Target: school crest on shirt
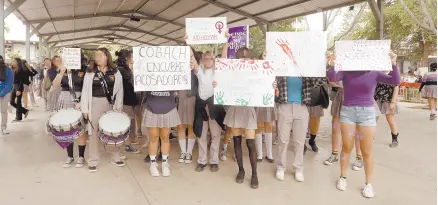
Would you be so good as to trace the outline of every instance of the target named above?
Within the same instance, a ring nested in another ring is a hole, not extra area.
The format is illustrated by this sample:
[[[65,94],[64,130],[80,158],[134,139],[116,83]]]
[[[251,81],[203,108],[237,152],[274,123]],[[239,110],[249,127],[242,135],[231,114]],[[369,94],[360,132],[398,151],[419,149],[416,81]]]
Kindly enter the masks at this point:
[[[84,72],[79,72],[78,75],[78,77],[82,78],[84,76]]]
[[[109,75],[110,80],[113,81],[115,80],[115,75]]]

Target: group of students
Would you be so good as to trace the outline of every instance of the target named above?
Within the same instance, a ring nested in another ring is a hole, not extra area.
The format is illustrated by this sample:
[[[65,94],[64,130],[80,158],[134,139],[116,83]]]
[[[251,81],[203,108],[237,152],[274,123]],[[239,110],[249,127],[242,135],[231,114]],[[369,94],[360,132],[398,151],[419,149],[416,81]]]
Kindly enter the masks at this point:
[[[396,54],[390,53],[393,69],[389,74],[376,71],[335,71],[335,56],[327,55],[328,78],[298,77],[277,77],[272,84],[275,90],[276,104],[275,108],[261,108],[238,106],[226,106],[214,104],[214,88],[219,82],[214,81],[215,71],[215,55],[211,52],[201,52],[191,49],[192,87],[188,91],[134,92],[132,51],[124,50],[116,52],[117,60],[113,62],[110,52],[105,48],[98,48],[89,60],[82,57],[82,66],[80,70],[66,70],[60,57],[56,56],[51,60],[45,58],[44,96],[47,110],[58,110],[66,108],[80,109],[84,116],[94,127],[88,128],[89,148],[87,163],[89,172],[96,172],[100,161],[98,130],[98,119],[105,112],[112,110],[126,113],[131,119],[131,133],[125,144],[125,151],[129,153],[140,153],[131,145],[139,143],[140,129],[148,136],[148,155],[144,161],[150,162],[150,174],[155,177],[171,175],[168,159],[170,151],[169,137],[173,128],[177,128],[180,150],[179,163],[191,163],[193,150],[197,138],[199,154],[195,171],[201,172],[209,163],[211,172],[218,172],[220,160],[226,160],[227,156],[228,141],[232,137],[234,144],[234,157],[239,168],[235,180],[239,184],[244,182],[245,174],[243,163],[242,140],[245,139],[251,166],[250,188],[258,188],[257,163],[263,160],[263,132],[266,149],[265,159],[271,163],[276,163],[276,178],[281,181],[285,179],[288,145],[291,138],[294,147],[292,164],[295,181],[304,182],[304,168],[303,157],[306,147],[306,137],[310,129],[309,146],[317,153],[316,138],[320,118],[323,112],[323,107],[311,107],[311,98],[313,89],[330,84],[332,88],[331,96],[332,102],[331,113],[333,117],[332,146],[332,154],[324,163],[328,165],[341,161],[341,175],[337,184],[338,190],[345,191],[347,187],[347,170],[352,149],[355,142],[358,159],[352,168],[358,170],[365,166],[366,184],[362,193],[364,197],[374,197],[374,192],[372,187],[373,163],[372,145],[379,111],[386,115],[391,128],[392,140],[391,147],[396,147],[398,134],[393,117],[397,112],[396,89],[400,81],[400,73],[396,65]],[[25,83],[22,76],[25,68],[32,72],[23,62],[16,59],[12,62],[12,70],[2,64],[0,58],[0,69],[8,70],[5,75],[10,77],[9,70],[17,77],[12,85],[1,83],[0,91],[12,90],[11,104],[17,108],[17,121],[30,112],[22,107],[19,99]],[[107,146],[105,150],[111,153],[111,163],[119,167],[125,166],[125,157],[120,151],[120,147]],[[85,151],[87,139],[86,133],[77,139],[79,156],[75,166],[79,168],[85,165]],[[67,159],[63,166],[67,168],[74,164],[74,147],[73,142],[67,149]],[[237,53],[238,59],[250,59],[250,50],[242,47]],[[279,152],[276,159],[271,151],[276,137],[278,137]],[[225,43],[221,56],[226,58],[229,43]],[[273,122],[277,122],[277,136],[272,136]],[[221,136],[224,131],[225,136],[221,147]],[[161,173],[159,169],[157,160],[161,160]],[[69,74],[74,86],[69,86]],[[0,92],[0,100],[7,96]],[[103,90],[102,79],[106,86]],[[262,59],[267,55],[261,54]]]

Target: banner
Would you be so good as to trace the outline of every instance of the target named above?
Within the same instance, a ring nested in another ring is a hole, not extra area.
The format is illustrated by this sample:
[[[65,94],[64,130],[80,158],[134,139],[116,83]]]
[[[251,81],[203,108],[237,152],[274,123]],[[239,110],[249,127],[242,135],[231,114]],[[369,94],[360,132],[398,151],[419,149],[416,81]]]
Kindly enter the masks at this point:
[[[182,90],[189,90],[191,87],[190,53],[190,47],[186,46],[142,46],[133,48],[134,72],[134,91],[159,91]]]
[[[62,61],[64,66],[68,69],[73,69],[71,70],[77,69],[81,69],[81,49],[79,48],[63,48],[62,51]]]
[[[392,64],[389,55],[391,40],[360,40],[358,41],[338,41],[335,43],[336,57],[336,62],[335,69],[338,71],[371,71],[369,70],[378,71],[388,71],[392,70]]]
[[[215,104],[239,106],[273,107],[274,105],[275,92],[273,86],[275,79],[274,71],[271,66],[271,62],[264,60],[225,59],[216,59],[215,78],[217,85],[214,91],[214,100]]]
[[[227,38],[225,36],[227,29],[227,22],[226,17],[215,17],[213,18],[186,18],[185,20],[187,40],[187,44],[216,44],[223,43],[227,42]]]
[[[237,26],[239,27],[235,27],[229,28],[229,36],[230,34],[228,41],[229,45],[227,53],[227,58],[232,59],[236,58],[237,50],[243,47],[249,47],[249,26]]]
[[[308,32],[267,32],[266,43],[267,60],[272,61],[276,72],[276,76],[287,76],[310,77],[326,77],[326,59],[327,41],[326,33],[322,31],[312,31]]]

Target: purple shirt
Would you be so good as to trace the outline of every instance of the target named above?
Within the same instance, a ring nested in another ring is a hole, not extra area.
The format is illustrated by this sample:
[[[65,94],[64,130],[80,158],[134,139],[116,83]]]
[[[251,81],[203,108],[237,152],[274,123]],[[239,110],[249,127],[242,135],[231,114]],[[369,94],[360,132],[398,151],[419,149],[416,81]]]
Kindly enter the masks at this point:
[[[436,82],[437,80],[437,73],[435,72],[428,72],[430,73],[426,73],[423,78],[422,81],[425,82]]]
[[[377,83],[396,85],[400,84],[400,73],[397,66],[392,66],[393,70],[392,74],[388,75],[382,72],[378,71],[344,71],[336,72],[332,66],[329,70],[328,77],[330,82],[335,82],[342,81],[344,88],[344,99],[343,106],[349,106],[374,107],[374,94]]]

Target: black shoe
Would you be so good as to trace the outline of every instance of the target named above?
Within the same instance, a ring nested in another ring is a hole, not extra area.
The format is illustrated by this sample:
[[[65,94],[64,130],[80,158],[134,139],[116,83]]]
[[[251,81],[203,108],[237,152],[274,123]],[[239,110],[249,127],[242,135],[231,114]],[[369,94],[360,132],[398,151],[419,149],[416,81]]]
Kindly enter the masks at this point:
[[[204,169],[206,166],[207,165],[199,164],[198,164],[195,170],[195,171],[200,172],[204,171]]]
[[[274,163],[274,159],[269,159],[266,155],[265,159],[270,163]]]
[[[28,110],[24,115],[25,120],[28,116],[30,111]]]
[[[239,184],[243,183],[245,176],[245,171],[239,171],[236,177],[236,182]]]
[[[392,148],[398,147],[398,141],[394,140],[393,140],[391,144],[389,146]]]
[[[305,145],[304,144],[304,149],[303,154],[305,154],[307,150],[307,146]]]
[[[92,173],[97,171],[97,167],[95,166],[89,166],[88,168],[89,172],[91,172]]]
[[[253,189],[257,189],[259,186],[258,177],[256,176],[252,176],[251,179],[251,188]]]
[[[211,164],[210,167],[210,171],[213,172],[218,172],[219,169],[218,164]]]
[[[151,161],[150,156],[151,155],[147,155],[144,160],[145,163],[149,163]]]
[[[318,148],[316,144],[316,142],[312,141],[314,142],[309,141],[309,145],[311,146],[312,151],[317,152],[318,152]]]

